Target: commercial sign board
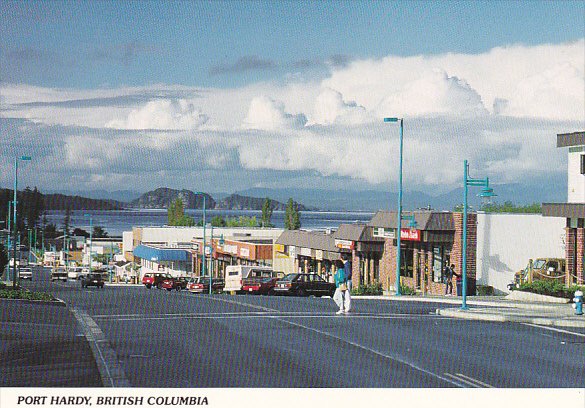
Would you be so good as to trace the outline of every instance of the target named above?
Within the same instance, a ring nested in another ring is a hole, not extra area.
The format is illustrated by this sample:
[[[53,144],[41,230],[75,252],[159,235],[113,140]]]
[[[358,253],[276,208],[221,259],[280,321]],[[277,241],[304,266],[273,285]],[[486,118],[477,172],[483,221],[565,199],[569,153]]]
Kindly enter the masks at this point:
[[[413,241],[420,241],[421,239],[421,235],[420,233],[421,231],[417,229],[410,229],[406,228],[408,229],[401,229],[401,234],[400,236],[402,240]]]
[[[346,249],[353,250],[354,248],[354,241],[347,240],[335,239],[335,246],[340,249]]]
[[[249,248],[245,248],[243,247],[239,249],[239,253],[241,257],[248,257],[250,256],[250,252]]]
[[[318,260],[323,260],[323,250],[315,250],[315,259]]]
[[[311,248],[309,248],[301,247],[300,250],[299,254],[302,256],[312,257],[311,256]]]
[[[297,257],[296,256],[296,247],[291,245],[291,246],[287,247],[289,248],[289,255],[293,258]]]
[[[284,253],[285,251],[285,246],[282,244],[274,244],[275,251],[277,252]]]
[[[394,239],[396,234],[394,229],[386,229],[382,227],[378,227],[373,229],[373,236],[376,237]]]
[[[232,254],[237,255],[238,251],[238,249],[237,245],[231,245],[225,244],[224,247],[224,252]]]

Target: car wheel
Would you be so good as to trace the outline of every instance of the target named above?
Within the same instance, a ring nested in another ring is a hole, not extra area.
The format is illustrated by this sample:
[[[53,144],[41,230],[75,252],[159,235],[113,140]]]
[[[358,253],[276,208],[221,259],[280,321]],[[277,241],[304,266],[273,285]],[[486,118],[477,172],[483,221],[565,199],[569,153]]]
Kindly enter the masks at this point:
[[[146,284],[145,286],[147,289],[151,289],[151,285],[150,284]]]
[[[305,297],[307,294],[305,290],[301,288],[300,287],[297,291],[297,295],[301,297]]]
[[[176,291],[181,291],[182,288],[179,286],[177,286],[176,289]]]
[[[162,289],[162,283],[160,283],[157,285],[157,289]]]
[[[274,296],[275,294],[274,288],[271,288],[269,289],[267,294],[270,296]]]

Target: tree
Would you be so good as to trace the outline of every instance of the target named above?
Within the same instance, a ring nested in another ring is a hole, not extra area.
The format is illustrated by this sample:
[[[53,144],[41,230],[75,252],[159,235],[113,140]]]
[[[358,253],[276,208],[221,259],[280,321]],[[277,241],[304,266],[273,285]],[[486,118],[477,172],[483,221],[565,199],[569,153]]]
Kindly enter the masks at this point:
[[[211,220],[211,225],[214,227],[224,227],[228,224],[226,224],[226,220],[221,216],[214,216]]]
[[[108,237],[108,233],[100,226],[94,226],[93,229],[92,237],[95,238],[104,238]]]
[[[7,251],[4,245],[0,243],[0,276],[1,276],[3,272],[6,265],[8,264],[9,260]]]
[[[71,218],[71,210],[69,205],[68,205],[65,212],[63,224],[63,234],[65,235],[69,235],[70,226]]]
[[[264,227],[273,227],[273,224],[271,224],[271,219],[273,211],[273,207],[272,202],[269,198],[266,198],[263,204],[262,211],[261,222],[261,226]]]
[[[300,220],[300,215],[297,204],[293,200],[292,198],[289,198],[285,212],[285,217],[284,221],[285,225],[285,229],[290,230],[296,230],[300,229],[301,225]]]
[[[182,198],[177,198],[169,205],[168,210],[168,226],[192,226],[196,224],[193,218],[188,216],[184,213],[184,206]]]

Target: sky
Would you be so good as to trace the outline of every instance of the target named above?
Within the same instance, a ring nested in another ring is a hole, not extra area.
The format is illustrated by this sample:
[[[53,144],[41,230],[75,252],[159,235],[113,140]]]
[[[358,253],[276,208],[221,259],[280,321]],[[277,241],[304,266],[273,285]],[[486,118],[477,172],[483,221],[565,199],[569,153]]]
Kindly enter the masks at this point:
[[[559,185],[566,191],[567,151],[556,148],[556,134],[585,130],[585,1],[576,1],[226,1],[1,1],[0,7],[0,186],[13,188],[14,157],[29,155],[33,160],[19,165],[19,185],[37,186],[41,191],[133,190],[141,193],[160,187],[229,193],[255,187],[398,191],[400,126],[382,121],[386,117],[404,117],[404,190],[440,194],[462,186],[463,160],[469,160],[471,177],[489,177],[492,184],[520,183],[534,188],[536,197],[542,185]]]

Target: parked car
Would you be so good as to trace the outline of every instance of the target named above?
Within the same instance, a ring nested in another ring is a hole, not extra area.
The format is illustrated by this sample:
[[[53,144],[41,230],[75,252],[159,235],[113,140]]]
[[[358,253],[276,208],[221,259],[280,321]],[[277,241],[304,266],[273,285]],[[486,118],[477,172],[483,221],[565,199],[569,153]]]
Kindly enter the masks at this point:
[[[160,289],[165,289],[169,291],[170,291],[174,290],[179,291],[183,288],[182,287],[177,278],[176,278],[169,276],[162,280],[160,284],[156,286]]]
[[[282,275],[281,277],[270,277],[253,280],[244,281],[242,289],[245,293],[251,294],[268,295],[274,295],[275,293],[274,289],[278,280],[282,279]]]
[[[103,288],[104,286],[104,282],[103,277],[101,273],[89,273],[87,274],[83,274],[80,280],[82,288],[88,287],[91,286],[95,286],[99,288]]]
[[[172,279],[171,275],[167,273],[147,273],[142,277],[142,282],[148,290],[153,287],[162,288],[162,282],[166,279]]]
[[[18,269],[20,270],[19,271],[18,275],[21,280],[32,280],[32,269],[29,267],[22,267]]]
[[[234,265],[226,266],[225,275],[225,286],[224,290],[227,292],[240,292],[244,291],[243,287],[247,279],[254,279],[258,280],[265,278],[278,276],[277,272],[273,271],[272,267],[266,266],[235,265]]]
[[[81,267],[73,267],[68,269],[68,279],[78,280],[81,279],[81,276],[83,272]]]
[[[65,269],[63,268],[55,268],[57,269],[53,269],[51,273],[51,281],[61,280],[63,281],[67,281],[67,273]]]
[[[300,296],[314,296],[318,297],[323,296],[333,296],[335,289],[335,284],[325,281],[320,275],[313,273],[295,273],[286,275],[283,279],[277,281],[274,290],[275,294],[282,294]]]
[[[175,279],[178,287],[177,290],[185,290],[187,287],[187,283],[188,285],[189,278],[185,277],[179,277]]]
[[[188,290],[193,293],[209,293],[209,277],[197,277],[190,279],[187,285]],[[212,278],[212,292],[217,293],[222,292],[224,288],[225,284],[224,279],[220,278]]]

